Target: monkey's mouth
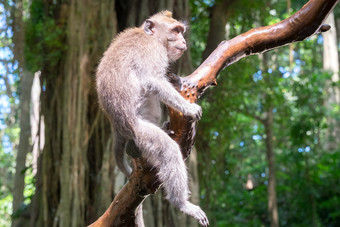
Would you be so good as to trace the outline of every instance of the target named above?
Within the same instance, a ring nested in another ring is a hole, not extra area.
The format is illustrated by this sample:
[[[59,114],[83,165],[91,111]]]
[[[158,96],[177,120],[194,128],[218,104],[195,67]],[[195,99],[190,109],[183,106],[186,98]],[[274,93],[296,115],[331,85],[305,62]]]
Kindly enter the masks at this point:
[[[188,47],[184,47],[180,46],[179,47],[175,47],[170,51],[168,52],[168,56],[170,61],[173,62],[177,60],[182,56],[184,52],[187,48]]]
[[[183,52],[187,50],[187,47],[185,46],[181,47],[174,47],[177,49]]]

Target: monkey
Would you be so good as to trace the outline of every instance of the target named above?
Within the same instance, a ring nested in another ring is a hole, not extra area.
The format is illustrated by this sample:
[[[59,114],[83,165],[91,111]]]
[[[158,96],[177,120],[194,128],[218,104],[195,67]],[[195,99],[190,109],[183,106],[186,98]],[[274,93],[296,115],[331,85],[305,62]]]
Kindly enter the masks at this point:
[[[209,226],[208,217],[200,207],[189,202],[189,193],[187,169],[178,144],[163,130],[157,125],[160,114],[160,102],[177,110],[195,120],[199,120],[202,115],[201,107],[184,99],[169,81],[166,75],[169,64],[178,60],[187,49],[186,41],[183,35],[186,29],[186,25],[172,17],[172,11],[162,11],[145,20],[140,27],[128,28],[115,37],[101,59],[97,68],[96,77],[96,85],[99,103],[114,127],[114,151],[117,165],[127,177],[131,174],[131,169],[123,157],[125,147],[128,141],[132,141],[134,146],[140,150],[142,157],[146,159],[149,164],[157,169],[157,176],[165,190],[167,199],[182,212],[195,218],[203,226]]]

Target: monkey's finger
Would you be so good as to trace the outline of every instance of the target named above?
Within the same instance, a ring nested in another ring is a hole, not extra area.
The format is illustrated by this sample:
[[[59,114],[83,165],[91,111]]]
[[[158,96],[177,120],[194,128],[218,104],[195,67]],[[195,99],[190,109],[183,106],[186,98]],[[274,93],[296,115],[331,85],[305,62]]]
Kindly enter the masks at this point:
[[[202,116],[202,109],[200,109],[199,114],[200,119]]]
[[[209,222],[206,216],[205,218],[204,216],[203,221],[204,225],[207,226],[209,225]]]
[[[197,113],[196,116],[196,120],[200,120],[202,116],[202,113]]]
[[[210,224],[205,221],[207,220],[200,220],[199,223],[201,226],[204,226],[206,227]]]
[[[201,211],[197,214],[199,221],[199,223],[204,226],[208,226],[209,224],[209,222],[207,218],[205,213],[202,211]]]
[[[205,222],[203,221],[205,220],[200,220],[199,223],[201,226],[206,226]]]
[[[209,222],[206,218],[206,220],[204,220],[204,226],[209,226]]]
[[[208,226],[209,224],[208,218],[206,216],[204,212],[202,214],[202,219],[201,217],[202,223],[205,225],[203,226]]]
[[[208,226],[209,226],[209,222],[207,218],[205,220],[205,225]]]

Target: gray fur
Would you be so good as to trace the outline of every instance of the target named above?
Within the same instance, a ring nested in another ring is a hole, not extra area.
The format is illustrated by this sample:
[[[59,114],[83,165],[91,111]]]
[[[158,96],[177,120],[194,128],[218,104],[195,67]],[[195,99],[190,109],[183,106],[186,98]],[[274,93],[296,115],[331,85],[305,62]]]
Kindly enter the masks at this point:
[[[98,67],[96,79],[99,101],[111,120],[115,130],[115,155],[117,164],[127,177],[131,174],[131,170],[124,157],[124,147],[128,140],[132,140],[140,151],[142,156],[153,166],[158,169],[158,177],[163,184],[168,200],[186,214],[190,215],[197,219],[201,225],[205,226],[209,224],[206,215],[199,207],[188,202],[189,194],[187,170],[177,143],[173,140],[161,129],[157,125],[161,116],[160,101],[196,120],[200,119],[202,113],[201,107],[184,99],[169,82],[166,76],[167,67],[170,62],[178,59],[186,49],[186,44],[182,33],[174,32],[173,28],[180,26],[184,32],[184,25],[171,17],[171,12],[165,11],[151,17],[139,28],[128,29],[117,36],[105,53]]]

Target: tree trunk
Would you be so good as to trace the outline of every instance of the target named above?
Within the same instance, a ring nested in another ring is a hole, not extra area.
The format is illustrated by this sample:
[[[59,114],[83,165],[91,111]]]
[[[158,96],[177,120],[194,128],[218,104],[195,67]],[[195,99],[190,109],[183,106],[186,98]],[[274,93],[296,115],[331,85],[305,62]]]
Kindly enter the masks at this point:
[[[13,194],[13,211],[12,226],[18,226],[20,221],[19,218],[24,209],[24,194],[23,194],[25,185],[26,159],[27,153],[31,150],[30,137],[31,133],[30,120],[30,111],[31,89],[33,81],[33,75],[25,69],[24,51],[25,31],[25,27],[23,21],[23,1],[16,1],[15,6],[11,9],[14,11],[13,16],[13,22],[12,26],[13,30],[13,41],[15,45],[13,52],[14,52],[14,58],[18,61],[20,70],[19,69],[20,83],[20,103],[19,107],[20,115],[20,136],[18,150],[17,152]]]
[[[323,68],[332,74],[331,80],[328,85],[328,89],[327,92],[329,97],[326,103],[328,108],[332,109],[340,105],[340,89],[338,84],[339,80],[339,62],[337,42],[336,28],[335,24],[334,13],[332,12],[327,19],[325,23],[329,24],[332,28],[329,32],[323,34]],[[328,124],[327,141],[324,147],[326,150],[333,151],[338,148],[340,141],[339,134],[340,136],[340,120],[336,118],[338,114],[333,114],[336,116],[329,116],[327,122],[328,120]]]
[[[18,150],[16,160],[15,176],[14,180],[13,199],[13,213],[12,226],[17,226],[20,215],[23,211],[24,207],[23,205],[24,199],[24,193],[23,195],[25,184],[24,180],[26,169],[26,157],[28,152],[31,151],[31,146],[29,141],[31,133],[30,122],[30,102],[31,88],[33,80],[33,76],[27,72],[22,74],[21,81],[20,108],[20,137]]]
[[[274,147],[273,139],[274,135],[273,136],[274,123],[272,94],[274,93],[273,88],[273,84],[272,79],[269,74],[265,73],[266,75],[264,78],[266,85],[271,92],[269,94],[267,93],[264,94],[265,100],[264,106],[266,106],[265,113],[266,117],[261,121],[264,127],[266,136],[265,139],[266,155],[268,170],[268,183],[267,188],[268,206],[268,210],[270,222],[271,227],[279,227],[279,221],[277,201],[276,188],[276,165]],[[261,68],[263,72],[268,72],[268,59],[269,53],[264,53],[258,57],[262,60],[262,64]]]
[[[227,39],[227,35],[226,26],[228,21],[229,15],[229,11],[232,7],[232,4],[236,1],[234,0],[226,0],[222,1],[217,1],[211,9],[211,17],[209,25],[209,31],[208,36],[207,45],[203,53],[203,60],[207,58],[220,42]]]
[[[31,226],[84,226],[91,221],[106,208],[113,196],[114,176],[112,154],[111,126],[98,107],[96,92],[94,88],[94,72],[101,56],[116,32],[115,1],[86,1],[50,2],[46,0],[43,6],[43,18],[38,22],[46,24],[52,20],[54,24],[48,26],[55,26],[51,33],[55,32],[54,43],[42,43],[46,46],[42,55],[49,59],[42,62],[41,77],[43,86],[41,114],[45,120],[46,126],[45,130],[46,138],[45,146],[38,163],[36,190],[32,204]],[[36,7],[40,4],[38,0],[31,3]],[[61,47],[59,43],[66,43],[66,47]],[[61,53],[60,55],[56,54],[51,57],[51,53]],[[44,34],[46,37],[51,34]],[[32,12],[32,17],[36,16]]]
[[[277,203],[276,191],[275,162],[275,156],[273,144],[273,108],[269,108],[267,111],[267,117],[264,123],[266,137],[265,141],[266,147],[266,156],[268,164],[268,184],[267,188],[268,192],[268,209],[270,220],[270,226],[273,227],[278,227],[279,225],[279,221]]]

